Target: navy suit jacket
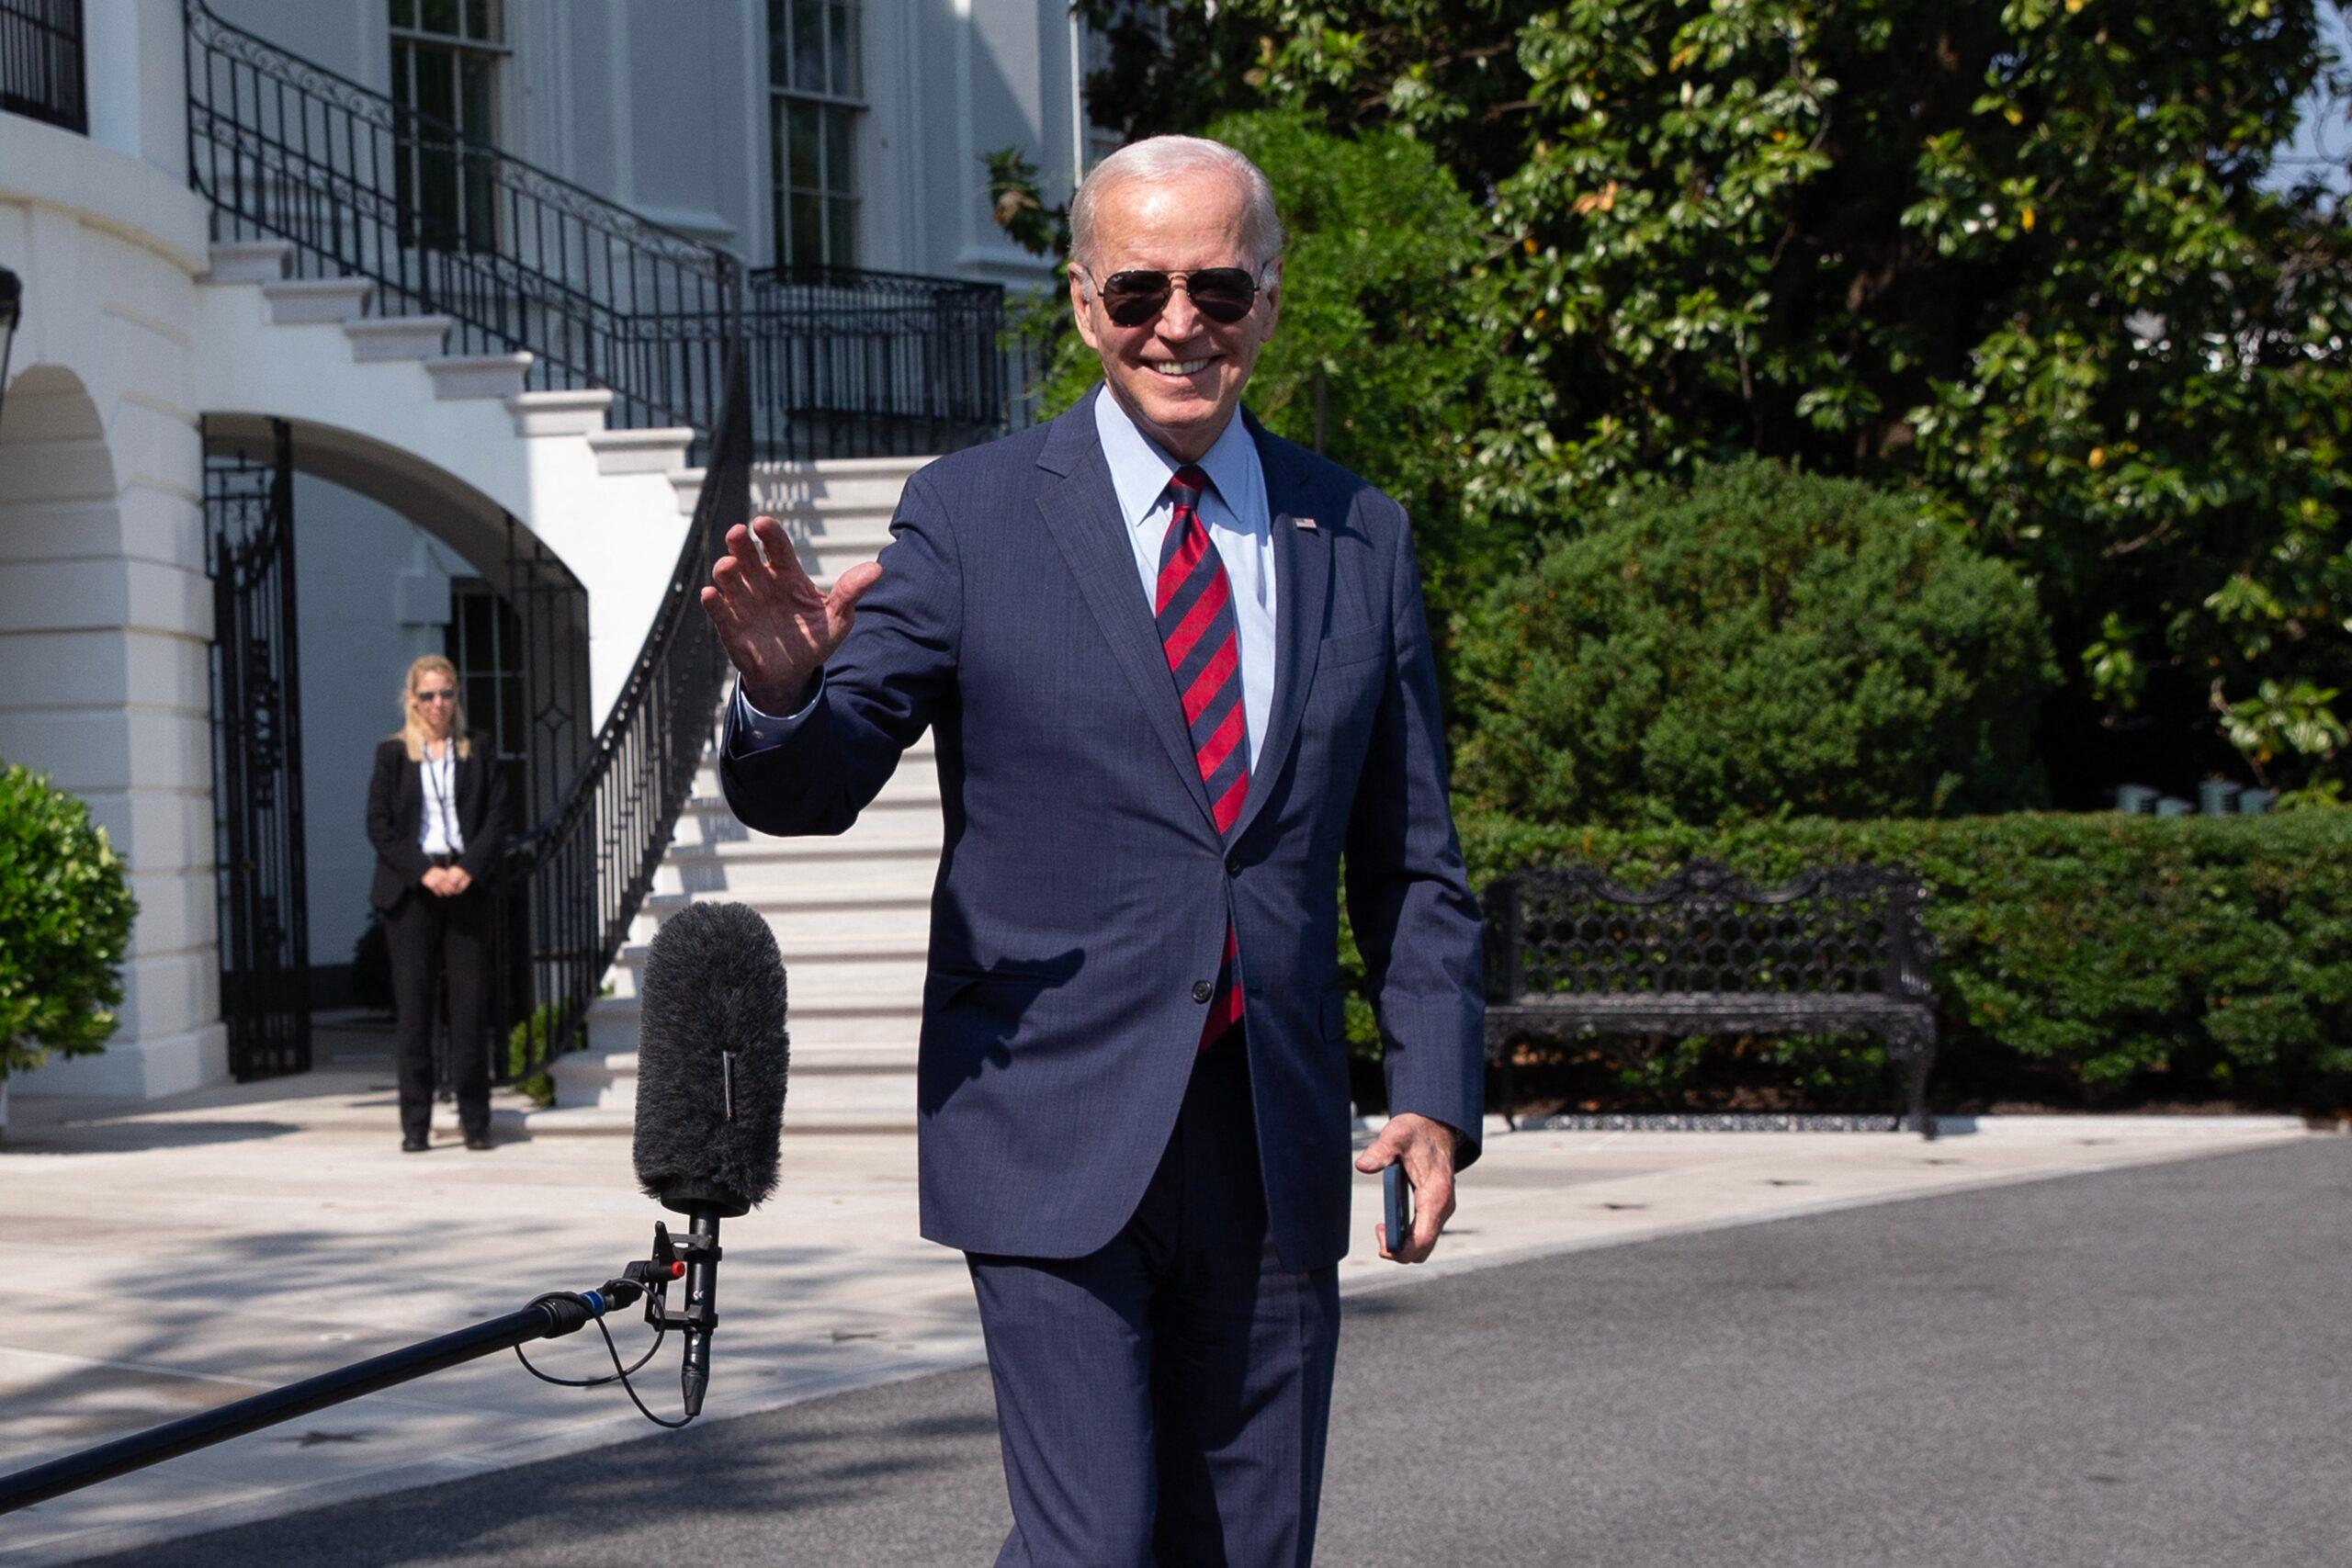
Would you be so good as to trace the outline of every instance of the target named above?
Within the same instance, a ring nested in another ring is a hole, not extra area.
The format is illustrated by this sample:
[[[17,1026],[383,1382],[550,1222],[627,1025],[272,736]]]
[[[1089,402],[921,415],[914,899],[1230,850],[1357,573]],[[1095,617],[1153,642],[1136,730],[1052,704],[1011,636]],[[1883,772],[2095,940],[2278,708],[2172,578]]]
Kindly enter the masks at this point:
[[[1435,680],[1409,527],[1399,505],[1342,469],[1256,426],[1273,526],[1279,654],[1268,732],[1233,832],[1217,833],[1087,401],[1051,423],[934,461],[908,481],[875,584],[827,670],[817,708],[780,745],[738,757],[730,714],[719,776],[735,815],[769,834],[834,834],[847,829],[927,725],[935,730],[945,842],[935,886],[918,1068],[922,1234],[967,1252],[1080,1257],[1109,1242],[1140,1202],[1180,1110],[1230,918],[1238,937],[1246,1038],[1271,1229],[1285,1267],[1304,1271],[1346,1253],[1351,1182],[1350,1093],[1336,944],[1340,864],[1385,1041],[1391,1109],[1430,1115],[1465,1134],[1457,1163],[1476,1158],[1482,1110],[1481,931],[1450,816]]]

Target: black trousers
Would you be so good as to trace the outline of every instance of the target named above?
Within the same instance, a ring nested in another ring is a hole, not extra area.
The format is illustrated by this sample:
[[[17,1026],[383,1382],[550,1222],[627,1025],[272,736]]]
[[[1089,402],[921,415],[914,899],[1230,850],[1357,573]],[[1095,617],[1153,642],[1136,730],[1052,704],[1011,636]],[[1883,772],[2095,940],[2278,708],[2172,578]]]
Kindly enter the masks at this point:
[[[461,895],[445,897],[418,887],[410,888],[385,919],[397,1018],[396,1059],[401,1119],[404,1135],[421,1139],[429,1134],[435,1079],[433,1046],[437,984],[446,973],[451,1043],[450,1068],[461,1127],[468,1134],[486,1132],[489,1124],[488,1066],[483,1032],[492,899],[479,883]]]

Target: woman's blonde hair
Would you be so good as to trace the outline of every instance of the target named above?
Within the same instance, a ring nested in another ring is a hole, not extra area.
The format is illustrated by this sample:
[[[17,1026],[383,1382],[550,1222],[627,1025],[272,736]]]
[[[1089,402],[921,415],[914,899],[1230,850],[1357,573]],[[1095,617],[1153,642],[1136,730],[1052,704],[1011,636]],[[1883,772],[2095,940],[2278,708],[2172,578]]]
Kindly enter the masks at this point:
[[[398,699],[403,724],[398,733],[410,761],[422,762],[429,732],[419,713],[414,695],[420,679],[426,674],[441,674],[448,677],[454,691],[459,684],[453,662],[440,655],[424,655],[414,660],[409,667]],[[454,741],[458,757],[469,757],[470,752],[462,702],[460,698],[453,701],[450,737]]]

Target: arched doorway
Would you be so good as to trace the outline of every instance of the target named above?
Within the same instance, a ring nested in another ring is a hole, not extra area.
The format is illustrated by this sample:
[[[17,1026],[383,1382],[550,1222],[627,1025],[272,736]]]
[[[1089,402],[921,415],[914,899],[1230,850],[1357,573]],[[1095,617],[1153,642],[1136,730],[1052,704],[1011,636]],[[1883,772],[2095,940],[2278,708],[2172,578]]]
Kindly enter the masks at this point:
[[[268,416],[209,414],[204,420],[209,568],[213,569],[216,633],[212,652],[223,1012],[233,1075],[243,1080],[307,1068],[311,1010],[346,1005],[369,946],[365,886],[373,863],[359,824],[367,766],[376,740],[397,726],[399,675],[416,653],[445,653],[458,668],[469,728],[487,732],[506,778],[515,829],[528,831],[561,799],[590,742],[586,593],[566,566],[511,513],[418,457],[332,427]]]

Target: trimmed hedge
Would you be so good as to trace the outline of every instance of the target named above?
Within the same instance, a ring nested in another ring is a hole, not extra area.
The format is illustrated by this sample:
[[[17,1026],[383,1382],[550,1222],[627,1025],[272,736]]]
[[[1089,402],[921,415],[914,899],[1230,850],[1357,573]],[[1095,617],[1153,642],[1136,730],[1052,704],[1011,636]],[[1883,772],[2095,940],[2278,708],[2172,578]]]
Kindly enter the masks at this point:
[[[2053,677],[2046,627],[2029,582],[1936,517],[1921,499],[1752,459],[1700,470],[1687,488],[1631,491],[1577,532],[1549,540],[1533,568],[1501,580],[1454,621],[1453,699],[1462,734],[1456,783],[1474,807],[1539,819],[1627,827],[1819,817],[1856,819],[1983,815],[2046,804],[2032,741],[2041,697]]]
[[[123,995],[119,974],[137,906],[126,885],[124,868],[103,830],[91,824],[85,804],[20,765],[0,767],[0,1077],[39,1066],[51,1054],[71,1055],[99,1051],[117,1025],[112,1010]]]
[[[1924,921],[1943,950],[1933,970],[1941,1010],[1941,1051],[1930,1095],[1941,1108],[2018,1095],[2064,1104],[2220,1100],[2332,1111],[2352,1102],[2352,808],[2320,807],[2265,818],[2157,819],[2111,815],[2028,814],[1942,820],[1804,820],[1724,829],[1586,829],[1549,827],[1466,810],[1457,817],[1475,888],[1515,866],[1593,862],[1629,886],[1647,886],[1693,856],[1709,856],[1767,886],[1815,863],[1849,860],[1901,865],[1924,876],[1932,889]],[[1861,1040],[1806,1043],[1781,1058],[1808,1060],[1815,1083],[1869,1082],[1879,1047]],[[1697,1055],[1688,1050],[1644,1064],[1647,1088],[1671,1089]]]

